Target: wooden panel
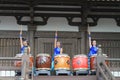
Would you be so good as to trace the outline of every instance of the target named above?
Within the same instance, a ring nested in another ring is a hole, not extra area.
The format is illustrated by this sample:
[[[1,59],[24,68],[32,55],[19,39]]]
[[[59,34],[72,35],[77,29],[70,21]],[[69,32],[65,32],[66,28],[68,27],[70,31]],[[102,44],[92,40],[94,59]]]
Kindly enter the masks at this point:
[[[0,56],[3,57],[13,57],[20,52],[20,48],[19,35],[19,31],[0,31]],[[23,38],[26,38],[27,32],[24,32],[23,30]]]
[[[52,55],[54,50],[54,45],[53,47],[54,43],[54,38],[36,38],[35,41],[35,51],[36,55],[39,53],[50,53],[48,54]],[[70,55],[72,57],[75,53],[76,55],[78,51],[77,50],[77,39],[59,39],[62,44],[63,49],[63,53],[66,53]]]
[[[120,40],[120,36],[119,38],[120,34],[120,33],[114,32],[92,32],[92,35],[91,35],[93,39],[101,39],[114,40]]]
[[[61,31],[59,32],[58,30],[58,34],[59,38],[81,38],[81,34],[78,32],[67,32]],[[38,31],[36,32],[35,33],[35,37],[44,38],[54,38],[55,32],[51,31]]]
[[[108,55],[108,57],[115,58],[120,58],[120,40],[116,40],[102,39],[95,39],[97,40],[97,44],[101,44],[102,46],[103,53]]]
[[[0,31],[0,38],[19,38],[19,31]],[[23,31],[23,37],[25,37],[26,39],[27,33],[28,32]]]
[[[19,53],[20,52],[20,48],[19,39],[15,38],[0,38],[0,56],[3,57],[12,57]]]
[[[120,47],[120,33],[107,33],[93,32],[92,35],[92,39],[98,40],[97,41],[97,43],[102,45],[102,48],[104,53],[109,55],[109,57],[120,57],[120,49],[119,51]],[[11,56],[11,57],[15,56],[15,54],[19,53],[20,48],[19,43],[19,32],[17,31],[0,31],[0,56]],[[63,44],[64,52],[69,54],[70,52],[70,56],[77,54],[79,54],[83,51],[82,46],[86,45],[87,46],[89,45],[87,44],[82,44],[81,46],[81,41],[82,37],[81,36],[81,32],[77,33],[78,32],[57,32],[59,33],[58,35],[60,40]],[[52,32],[39,31],[35,32],[34,41],[35,39],[35,48],[32,50],[35,50],[35,54],[37,54],[41,52],[44,52],[52,54],[53,52],[54,35],[55,32]],[[23,32],[23,36],[26,37],[27,33],[28,32]],[[87,52],[88,52],[87,48],[86,51]],[[86,54],[88,53],[83,53]]]

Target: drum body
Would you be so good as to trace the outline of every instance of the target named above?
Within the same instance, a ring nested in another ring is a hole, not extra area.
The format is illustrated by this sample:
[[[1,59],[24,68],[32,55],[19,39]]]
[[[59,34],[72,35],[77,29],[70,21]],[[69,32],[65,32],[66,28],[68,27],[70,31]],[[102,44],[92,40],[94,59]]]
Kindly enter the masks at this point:
[[[75,55],[72,60],[72,67],[74,71],[79,70],[88,70],[88,57],[86,55],[82,54],[80,55]]]
[[[65,69],[66,70],[70,70],[70,57],[66,54],[62,54],[55,56],[54,60],[54,64],[55,70]]]
[[[96,65],[97,67],[96,63],[97,65],[96,60],[97,55],[94,55],[90,57],[90,70],[92,71],[96,71]]]
[[[90,67],[91,71],[96,71],[97,64],[97,60],[96,59],[97,55],[94,55],[90,57]],[[109,57],[105,54],[102,55],[106,58]],[[107,61],[105,61],[106,65],[108,65],[110,63]]]
[[[51,66],[51,56],[48,54],[42,53],[44,54],[40,53],[42,54],[38,54],[36,58],[36,67],[38,70],[41,69],[46,70],[50,70]]]
[[[33,56],[29,55],[29,67],[32,68],[33,60]],[[16,67],[21,67],[22,63],[22,61],[15,61],[15,63],[14,63]],[[22,56],[19,56],[20,59]],[[18,57],[18,56],[17,55],[17,57]]]

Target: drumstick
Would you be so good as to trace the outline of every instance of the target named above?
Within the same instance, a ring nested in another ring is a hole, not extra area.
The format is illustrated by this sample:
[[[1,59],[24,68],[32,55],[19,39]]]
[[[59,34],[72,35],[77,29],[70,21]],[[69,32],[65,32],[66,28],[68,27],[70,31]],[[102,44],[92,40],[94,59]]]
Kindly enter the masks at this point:
[[[22,24],[20,27],[20,33],[22,36]]]
[[[88,30],[87,30],[88,32],[89,44],[90,49],[92,45],[91,42],[91,34],[89,26],[89,23],[88,25]]]
[[[88,30],[87,30],[89,35],[90,35],[90,31],[89,24],[88,25]]]

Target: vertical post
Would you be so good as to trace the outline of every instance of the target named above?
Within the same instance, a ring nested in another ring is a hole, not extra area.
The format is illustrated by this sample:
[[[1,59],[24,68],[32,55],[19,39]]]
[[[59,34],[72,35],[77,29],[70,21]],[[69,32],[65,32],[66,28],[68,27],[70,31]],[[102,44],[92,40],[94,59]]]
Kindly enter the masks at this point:
[[[86,31],[81,31],[81,38],[82,36],[81,41],[81,52],[82,54],[86,54],[87,53],[86,46],[87,48],[86,42],[87,44],[86,38],[87,34],[86,36]],[[83,30],[82,28],[81,30]]]
[[[34,31],[36,30],[36,26],[34,26],[34,9],[32,4],[31,2],[30,11],[30,17],[31,21],[30,19],[30,24],[28,24],[28,38],[30,42],[31,50],[32,55],[34,52]]]
[[[34,31],[30,30],[28,30],[28,36],[29,44],[31,48],[31,53],[33,56],[34,50]],[[29,25],[28,27],[30,27]]]
[[[34,36],[36,29],[36,25],[28,25],[28,38],[31,49],[31,53],[33,56],[35,61],[35,49],[34,51],[35,47],[34,40]],[[35,65],[34,63],[33,65]]]
[[[81,16],[81,20],[82,22],[80,28],[79,26],[79,30],[81,33],[81,38],[82,36],[81,43],[81,53],[83,54],[87,54],[87,49],[86,51],[87,47],[87,13],[88,15],[87,10],[87,4],[86,0],[85,0],[84,4],[82,6]]]

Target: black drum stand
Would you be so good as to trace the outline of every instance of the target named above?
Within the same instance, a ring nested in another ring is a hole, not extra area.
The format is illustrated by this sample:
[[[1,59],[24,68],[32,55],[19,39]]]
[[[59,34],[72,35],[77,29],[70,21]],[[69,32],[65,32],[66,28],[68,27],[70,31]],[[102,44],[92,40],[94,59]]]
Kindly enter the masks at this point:
[[[73,74],[77,76],[80,75],[87,75],[88,74],[88,70],[76,70],[76,72],[75,70]]]
[[[36,70],[36,74],[37,76],[42,75],[46,75],[50,76],[51,75],[51,71],[49,70]]]
[[[71,75],[71,71],[69,70],[62,69],[58,70],[55,70],[55,74],[58,76],[59,75],[66,75],[70,76]]]

